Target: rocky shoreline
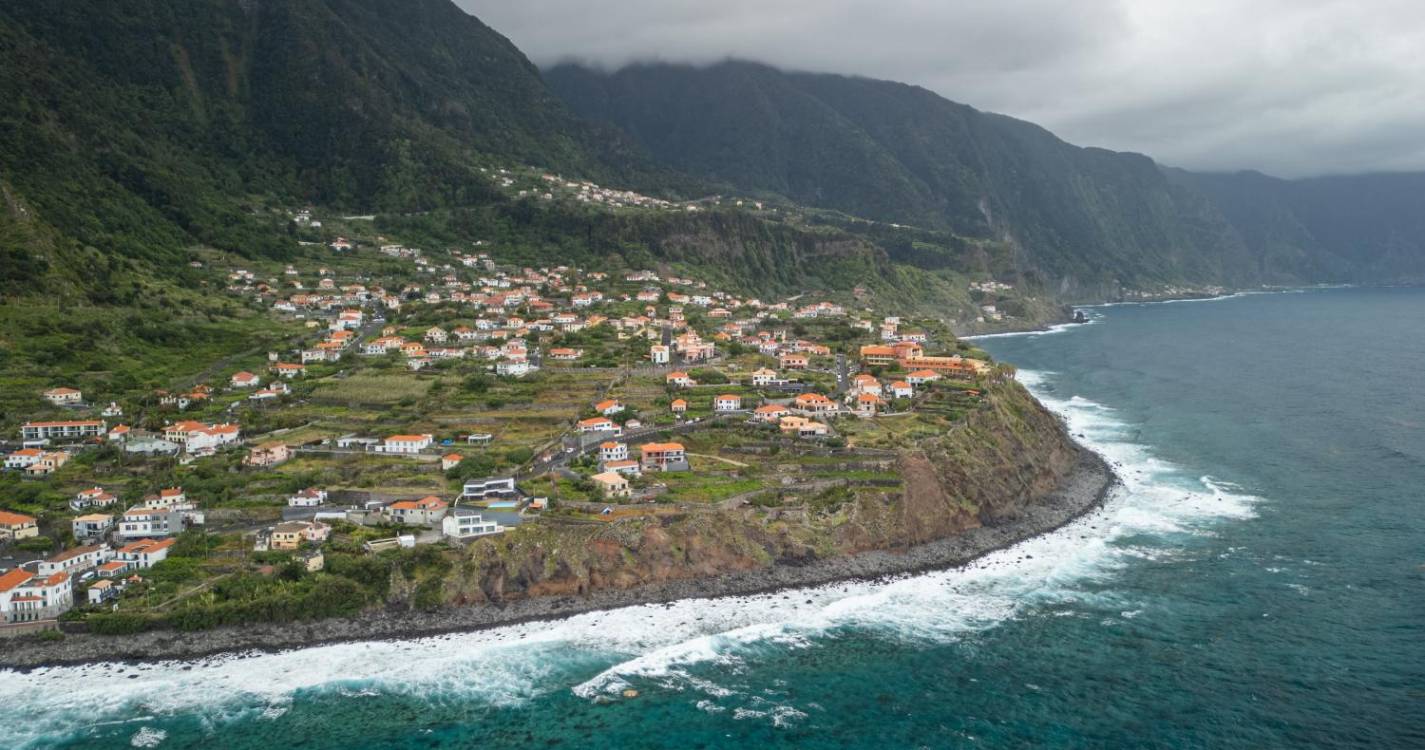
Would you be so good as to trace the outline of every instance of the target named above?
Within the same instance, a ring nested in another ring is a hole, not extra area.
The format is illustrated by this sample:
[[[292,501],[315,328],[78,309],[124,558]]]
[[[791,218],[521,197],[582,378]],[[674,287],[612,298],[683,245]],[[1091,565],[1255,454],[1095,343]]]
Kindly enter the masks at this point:
[[[1093,452],[1081,448],[1079,464],[1057,490],[1024,510],[1017,518],[904,550],[871,551],[851,556],[821,559],[805,565],[777,564],[769,568],[720,576],[620,589],[598,590],[582,597],[545,597],[515,601],[499,606],[476,606],[425,612],[384,613],[356,618],[224,628],[197,632],[156,631],[127,636],[70,634],[60,641],[26,640],[0,652],[0,668],[21,669],[100,662],[135,662],[193,659],[227,653],[280,651],[337,642],[420,637],[561,618],[592,611],[693,598],[741,596],[855,580],[875,580],[961,566],[987,554],[1059,528],[1100,507],[1116,480],[1111,468]]]

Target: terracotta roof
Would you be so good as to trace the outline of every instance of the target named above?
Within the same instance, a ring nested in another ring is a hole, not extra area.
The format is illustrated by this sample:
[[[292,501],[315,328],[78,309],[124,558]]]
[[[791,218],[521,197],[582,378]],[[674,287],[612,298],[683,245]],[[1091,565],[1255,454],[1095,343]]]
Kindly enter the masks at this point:
[[[35,576],[34,574],[26,570],[19,568],[15,568],[0,576],[0,592],[9,591],[25,583]]]
[[[641,452],[645,453],[654,452],[659,452],[682,451],[685,449],[683,444],[675,442],[667,443],[647,443],[639,446]]]
[[[7,525],[15,525],[33,523],[37,520],[33,517],[7,511],[0,511],[0,524]]]
[[[61,562],[93,552],[99,551],[101,547],[97,545],[83,546],[64,550],[50,558],[48,562]]]

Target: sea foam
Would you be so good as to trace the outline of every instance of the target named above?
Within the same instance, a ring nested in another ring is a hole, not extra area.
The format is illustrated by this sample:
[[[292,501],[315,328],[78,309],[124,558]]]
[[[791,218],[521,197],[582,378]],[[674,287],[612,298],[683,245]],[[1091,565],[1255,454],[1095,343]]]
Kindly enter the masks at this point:
[[[845,630],[915,643],[952,641],[1064,602],[1092,600],[1122,566],[1172,553],[1177,535],[1207,533],[1220,520],[1250,517],[1258,500],[1236,485],[1189,471],[1154,456],[1113,409],[1077,395],[1065,398],[1054,392],[1052,374],[1021,370],[1019,380],[1065,420],[1072,434],[1115,466],[1121,481],[1102,509],[1063,528],[984,557],[965,567],[884,581],[840,583],[788,592],[632,607],[470,633],[408,640],[335,644],[274,654],[249,654],[137,666],[108,664],[42,669],[23,674],[0,672],[0,701],[34,720],[0,724],[0,747],[23,747],[73,735],[98,722],[196,713],[215,732],[228,722],[261,718],[279,722],[292,702],[314,690],[358,701],[371,694],[412,694],[433,702],[472,700],[513,707],[560,689],[590,700],[616,697],[627,687],[689,691],[705,709],[743,710],[742,717],[794,717],[805,709],[785,703],[753,705],[736,687],[737,672],[763,656],[812,647]],[[1152,617],[1135,602],[1116,602],[1112,611],[1133,610],[1136,617]],[[141,730],[136,739],[151,743],[155,735]]]

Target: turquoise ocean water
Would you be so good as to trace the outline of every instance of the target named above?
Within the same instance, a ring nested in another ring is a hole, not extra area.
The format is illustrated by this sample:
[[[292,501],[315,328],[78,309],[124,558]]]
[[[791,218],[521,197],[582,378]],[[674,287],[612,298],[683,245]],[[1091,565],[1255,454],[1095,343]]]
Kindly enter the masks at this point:
[[[325,748],[671,747],[950,748],[1088,747],[1205,748],[1425,748],[1425,291],[1337,289],[1200,302],[1094,308],[1091,323],[1039,335],[987,338],[981,344],[1021,368],[1021,379],[1117,468],[1125,482],[1100,513],[962,570],[756,597],[635,608],[479,633],[400,642],[344,644],[285,653],[144,666],[103,665],[0,674],[0,747]],[[636,700],[617,697],[626,686],[640,690]]]

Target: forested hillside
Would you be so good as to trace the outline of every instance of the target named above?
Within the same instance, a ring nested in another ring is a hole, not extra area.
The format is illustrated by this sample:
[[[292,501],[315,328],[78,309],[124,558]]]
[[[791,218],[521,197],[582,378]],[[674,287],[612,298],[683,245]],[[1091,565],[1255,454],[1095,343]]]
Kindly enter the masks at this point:
[[[100,254],[168,263],[178,259],[180,247],[197,242],[249,255],[282,256],[293,248],[283,218],[264,211],[268,199],[362,211],[405,211],[485,202],[496,198],[478,167],[492,163],[531,163],[614,180],[639,171],[638,155],[618,153],[618,140],[584,127],[544,88],[537,71],[510,42],[445,0],[290,0],[244,3],[221,0],[143,0],[139,2],[9,3],[0,8],[0,163],[6,204],[4,281],[21,282],[54,257],[15,223],[26,217],[56,228],[58,238],[99,249]]]
[[[1418,280],[1425,253],[1425,229],[1419,218],[1425,177],[1414,175],[1331,178],[1290,182],[1252,175],[1196,175],[1162,168],[1146,156],[1073,146],[1034,124],[979,111],[909,85],[843,76],[784,72],[754,63],[730,62],[705,67],[659,64],[634,65],[610,74],[571,64],[546,70],[546,80],[581,116],[616,125],[670,166],[745,189],[784,195],[796,201],[886,221],[947,229],[963,236],[1004,240],[1018,249],[1019,272],[1069,299],[1112,299],[1119,291],[1182,283],[1230,286],[1311,282]]]

